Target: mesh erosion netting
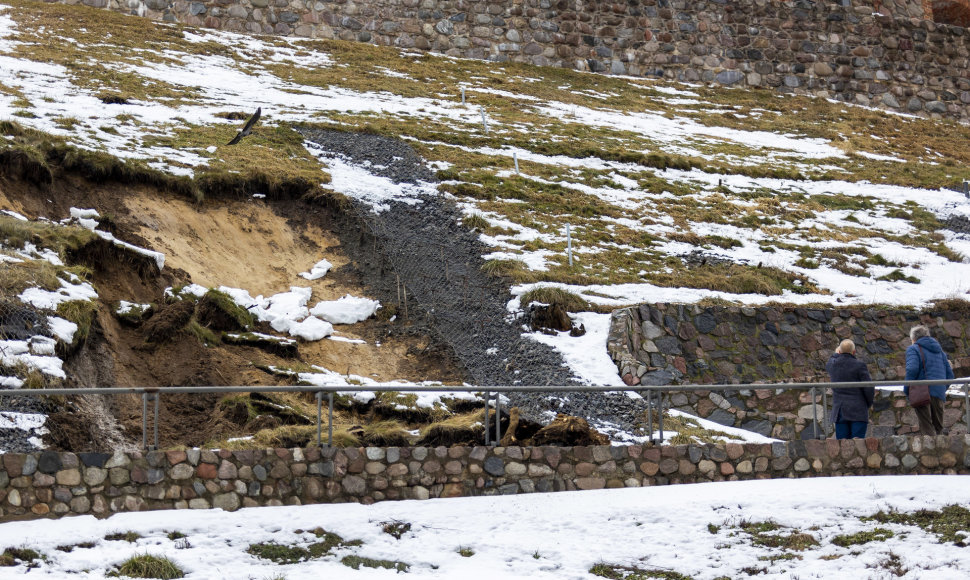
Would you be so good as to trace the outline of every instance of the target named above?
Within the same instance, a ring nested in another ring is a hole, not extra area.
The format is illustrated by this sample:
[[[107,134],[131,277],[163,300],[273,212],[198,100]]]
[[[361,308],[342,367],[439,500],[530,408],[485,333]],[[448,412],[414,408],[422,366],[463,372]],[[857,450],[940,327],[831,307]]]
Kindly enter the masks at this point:
[[[26,340],[33,336],[41,335],[48,337],[52,336],[47,324],[46,316],[27,305],[5,296],[0,295],[0,340]]]

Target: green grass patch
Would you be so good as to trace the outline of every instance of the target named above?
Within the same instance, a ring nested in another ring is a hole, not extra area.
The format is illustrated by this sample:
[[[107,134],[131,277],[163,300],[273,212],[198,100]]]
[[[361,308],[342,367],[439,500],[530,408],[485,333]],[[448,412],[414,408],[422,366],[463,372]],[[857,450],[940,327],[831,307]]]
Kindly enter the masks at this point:
[[[816,547],[820,544],[811,534],[795,531],[791,531],[770,520],[758,522],[751,522],[745,521],[739,524],[738,528],[749,535],[753,545],[790,551],[803,551]]]
[[[787,552],[780,554],[775,554],[764,556],[759,556],[758,559],[760,561],[764,561],[773,563],[779,561],[784,561],[801,560],[804,558],[800,555]]]
[[[210,329],[201,325],[197,320],[193,319],[186,325],[186,330],[198,339],[203,345],[208,347],[215,346],[221,343],[221,337]]]
[[[970,509],[953,503],[938,510],[920,510],[910,513],[881,511],[871,516],[860,518],[864,521],[871,521],[883,524],[898,524],[918,527],[931,534],[935,535],[941,543],[952,543],[961,547],[967,546],[970,533]]]
[[[274,542],[264,543],[252,544],[246,549],[247,553],[262,559],[270,560],[278,564],[289,564],[301,562],[309,559],[311,555],[309,550],[300,546],[279,544]]]
[[[63,552],[68,553],[72,552],[76,548],[81,548],[86,549],[95,547],[98,543],[89,541],[87,542],[80,542],[75,544],[63,545],[55,547],[57,550]]]
[[[705,265],[689,268],[681,266],[676,267],[673,272],[648,274],[647,279],[660,286],[673,287],[682,286],[692,288],[705,288],[729,293],[744,294],[781,295],[785,290],[798,294],[822,292],[807,277],[768,266],[759,267],[734,264],[724,265]]]
[[[0,555],[0,566],[5,567],[12,567],[25,563],[28,567],[32,567],[39,560],[43,560],[43,556],[35,550],[28,548],[7,547]]]
[[[887,274],[879,277],[876,280],[891,281],[891,282],[898,281],[904,281],[910,283],[917,284],[921,283],[919,279],[915,277],[907,275],[900,269],[896,269]]]
[[[411,530],[411,523],[394,520],[394,521],[382,522],[382,531],[398,540]]]
[[[98,238],[94,232],[79,226],[65,226],[44,221],[24,221],[4,214],[0,214],[0,243],[8,247],[17,248],[23,248],[28,241],[39,248],[45,248],[53,250],[60,258],[65,259],[69,250],[77,250]]]
[[[58,304],[57,309],[57,314],[62,317],[76,324],[78,327],[73,337],[73,344],[81,344],[87,339],[97,314],[98,304],[91,300],[73,300]]]
[[[518,282],[527,282],[536,281],[538,277],[535,273],[531,271],[525,263],[520,260],[510,259],[489,259],[482,265],[481,270],[485,273],[493,276],[508,277]]]
[[[520,306],[525,307],[532,303],[536,302],[551,305],[559,305],[569,312],[582,312],[590,310],[590,305],[585,299],[574,293],[557,287],[545,286],[527,291],[520,296]]]
[[[406,563],[398,561],[373,559],[356,555],[349,555],[342,558],[340,562],[344,565],[355,570],[360,570],[361,567],[377,569],[383,569],[394,570],[400,573],[405,573],[409,571],[410,565]]]
[[[119,565],[116,572],[109,573],[110,576],[120,577],[151,578],[166,580],[182,578],[186,575],[173,561],[165,557],[144,554],[130,558]]]
[[[142,536],[136,532],[132,531],[125,532],[118,532],[106,535],[103,539],[110,541],[125,541],[131,543],[133,543],[142,538]]]
[[[320,541],[312,544],[307,547],[311,558],[318,558],[331,555],[333,550],[338,548],[353,547],[358,547],[363,545],[362,540],[353,540],[347,541],[337,534],[327,531],[322,528],[318,528],[311,531]]]
[[[463,226],[468,229],[472,230],[476,229],[482,231],[489,229],[490,225],[488,221],[483,216],[476,214],[464,216],[461,221]]]
[[[634,567],[603,563],[598,563],[589,569],[589,573],[595,576],[605,578],[612,580],[645,580],[650,579],[673,580],[691,580],[692,577],[672,571],[655,569],[643,569]]]
[[[208,290],[201,300],[199,305],[209,303],[234,321],[236,325],[243,329],[251,328],[255,323],[255,318],[249,310],[238,305],[228,294],[213,288]]]
[[[885,541],[891,538],[895,535],[892,531],[884,528],[874,528],[876,529],[849,534],[838,535],[831,540],[833,544],[842,547],[848,547],[854,545],[859,545],[876,541]]]

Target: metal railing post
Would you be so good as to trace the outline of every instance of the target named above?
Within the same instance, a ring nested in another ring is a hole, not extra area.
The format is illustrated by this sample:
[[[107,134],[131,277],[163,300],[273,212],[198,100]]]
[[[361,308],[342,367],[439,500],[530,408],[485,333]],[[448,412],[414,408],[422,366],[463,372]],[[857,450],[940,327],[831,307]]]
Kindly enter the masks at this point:
[[[664,405],[662,397],[663,393],[662,389],[657,391],[658,411],[658,428],[660,439],[660,444],[663,444],[664,438],[663,420],[664,410]]]
[[[156,392],[152,395],[154,399],[154,424],[153,428],[154,434],[154,442],[153,449],[156,450],[159,448],[159,416],[160,394]]]
[[[496,406],[495,439],[495,445],[497,446],[501,444],[501,429],[500,425],[501,413],[501,394],[496,391]]]
[[[489,416],[490,399],[491,395],[490,391],[485,390],[484,415],[484,446],[491,446],[490,435]]]
[[[148,449],[147,431],[148,411],[147,403],[148,397],[148,392],[142,393],[143,413],[142,438],[142,448],[147,451]]]
[[[328,394],[328,447],[333,447],[333,412],[334,406],[333,402],[334,394],[332,390]]]
[[[316,417],[317,437],[317,443],[318,447],[322,446],[322,398],[323,392],[318,390],[315,396],[316,400],[316,409],[317,413]]]
[[[967,433],[970,434],[970,385],[964,384],[965,406],[965,419],[967,427]]]
[[[648,437],[650,442],[653,443],[653,391],[648,389],[646,392],[647,396],[647,407]]]
[[[813,417],[813,439],[819,439],[818,434],[817,402],[817,395],[816,388],[812,386],[811,390],[811,394]]]
[[[822,439],[829,437],[828,410],[828,400],[827,393],[828,389],[822,387],[822,415],[823,435]]]

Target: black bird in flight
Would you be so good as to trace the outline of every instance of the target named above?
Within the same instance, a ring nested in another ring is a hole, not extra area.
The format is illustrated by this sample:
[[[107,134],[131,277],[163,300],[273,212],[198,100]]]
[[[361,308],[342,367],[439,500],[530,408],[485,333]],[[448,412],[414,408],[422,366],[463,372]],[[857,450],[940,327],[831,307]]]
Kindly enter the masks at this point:
[[[227,145],[233,145],[238,143],[243,137],[247,136],[251,133],[252,129],[261,116],[261,106],[256,111],[247,121],[243,127],[238,133]]]

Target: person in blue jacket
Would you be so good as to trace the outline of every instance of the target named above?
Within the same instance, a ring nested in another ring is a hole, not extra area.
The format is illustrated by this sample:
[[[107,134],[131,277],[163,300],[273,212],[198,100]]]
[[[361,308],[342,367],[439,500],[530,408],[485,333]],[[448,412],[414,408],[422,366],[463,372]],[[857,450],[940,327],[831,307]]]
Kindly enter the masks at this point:
[[[874,387],[847,388],[833,388],[833,397],[832,420],[835,426],[836,439],[862,438],[866,436],[869,419],[869,409],[873,404],[875,392]],[[832,382],[856,382],[872,380],[866,364],[855,357],[855,345],[852,340],[848,339],[842,341],[827,363],[826,368]]]
[[[939,342],[930,336],[929,328],[919,324],[911,329],[910,336],[912,344],[906,350],[906,380],[954,379],[954,375],[951,365]],[[943,407],[947,385],[941,384],[930,386],[930,404],[920,407],[914,407],[919,423],[920,433],[924,435],[934,435],[943,434]],[[909,387],[905,386],[903,391],[908,395]]]

